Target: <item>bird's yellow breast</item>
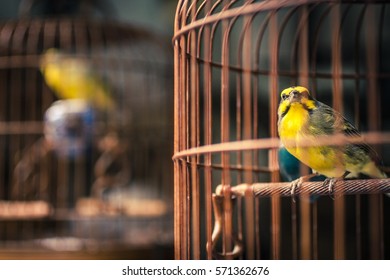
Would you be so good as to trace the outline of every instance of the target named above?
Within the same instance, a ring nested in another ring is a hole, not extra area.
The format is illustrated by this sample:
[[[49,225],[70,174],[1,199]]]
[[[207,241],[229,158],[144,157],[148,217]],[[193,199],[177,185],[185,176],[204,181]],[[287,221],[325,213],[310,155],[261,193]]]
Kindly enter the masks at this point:
[[[307,134],[303,131],[305,131],[308,124],[309,116],[308,110],[307,112],[300,103],[293,103],[290,107],[285,115],[280,121],[278,128],[280,138],[283,144],[289,152],[302,161],[298,154],[297,143],[307,137]]]
[[[279,131],[279,135],[282,140],[289,139],[293,139],[297,137],[299,133],[307,127],[309,118],[309,112],[303,108],[303,107],[299,102],[291,104],[287,114],[281,119],[278,127]]]

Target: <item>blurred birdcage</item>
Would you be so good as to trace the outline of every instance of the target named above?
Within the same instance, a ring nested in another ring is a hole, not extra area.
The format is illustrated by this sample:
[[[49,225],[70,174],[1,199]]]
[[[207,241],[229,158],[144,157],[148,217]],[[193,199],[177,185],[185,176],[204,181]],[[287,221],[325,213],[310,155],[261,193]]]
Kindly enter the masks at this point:
[[[20,18],[0,23],[0,86],[1,90],[0,125],[0,258],[46,258],[50,253],[50,258],[168,258],[173,255],[173,225],[171,160],[172,150],[172,66],[169,41],[148,31],[118,22],[105,15],[105,9],[97,9],[94,4],[108,1],[22,1]]]
[[[301,85],[309,88],[317,100],[334,107],[355,124],[363,134],[365,140],[379,152],[386,167],[389,162],[389,113],[386,107],[389,103],[390,69],[388,65],[390,38],[388,32],[390,7],[386,1],[210,1],[179,1],[176,13],[174,38],[175,116],[174,164],[175,176],[175,257],[179,259],[219,258],[233,259],[381,259],[390,257],[389,199],[382,194],[389,191],[389,179],[363,178],[336,182],[334,197],[321,182],[304,183],[296,200],[291,198],[290,178],[281,173],[279,155],[280,142],[277,133],[277,110],[281,91],[289,86]],[[310,171],[302,165],[298,166],[296,176]],[[327,143],[343,145],[330,135]]]

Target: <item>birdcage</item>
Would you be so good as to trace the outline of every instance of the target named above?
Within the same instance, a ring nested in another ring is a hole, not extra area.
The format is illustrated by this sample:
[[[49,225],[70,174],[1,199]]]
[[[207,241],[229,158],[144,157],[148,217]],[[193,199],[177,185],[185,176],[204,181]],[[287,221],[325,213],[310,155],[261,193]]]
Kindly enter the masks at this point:
[[[389,37],[386,31],[390,24],[388,18],[389,6],[386,1],[206,1],[179,1],[176,12],[174,37],[175,115],[174,169],[175,183],[175,258],[182,259],[373,259],[389,258],[390,246],[388,220],[389,199],[382,194],[389,191],[389,180],[363,177],[337,181],[332,192],[325,186],[322,178],[302,184],[295,196],[291,196],[292,180],[311,171],[304,165],[291,166],[280,155],[281,150],[277,129],[278,116],[277,112],[281,90],[296,85],[306,86],[316,99],[331,106],[349,119],[362,133],[365,142],[375,148],[382,158],[384,171],[389,159],[389,115],[387,111],[389,79]],[[330,135],[318,140],[321,145],[342,146],[347,141],[343,135]]]
[[[166,258],[173,255],[173,223],[171,159],[172,127],[173,82],[169,40],[145,30],[121,23],[104,15],[104,11],[95,16],[93,3],[101,1],[23,1],[20,18],[0,23],[0,82],[1,86],[0,131],[1,152],[0,159],[0,258],[138,258]],[[74,7],[69,12],[52,15],[63,4]],[[88,10],[76,9],[79,3],[87,4]]]

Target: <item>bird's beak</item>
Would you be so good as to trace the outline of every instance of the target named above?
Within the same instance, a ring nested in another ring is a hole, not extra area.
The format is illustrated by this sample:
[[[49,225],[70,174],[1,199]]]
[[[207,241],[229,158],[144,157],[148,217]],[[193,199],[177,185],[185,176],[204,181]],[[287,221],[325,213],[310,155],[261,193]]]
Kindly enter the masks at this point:
[[[294,90],[290,92],[289,99],[290,103],[296,102],[300,102],[300,96],[298,91]]]

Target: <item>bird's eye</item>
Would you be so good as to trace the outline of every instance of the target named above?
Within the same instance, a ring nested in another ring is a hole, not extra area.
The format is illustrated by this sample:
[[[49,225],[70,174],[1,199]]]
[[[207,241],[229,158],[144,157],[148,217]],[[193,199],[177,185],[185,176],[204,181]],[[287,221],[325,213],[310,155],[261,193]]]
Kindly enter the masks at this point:
[[[282,100],[286,100],[287,98],[287,93],[286,95],[285,93],[281,95]]]

